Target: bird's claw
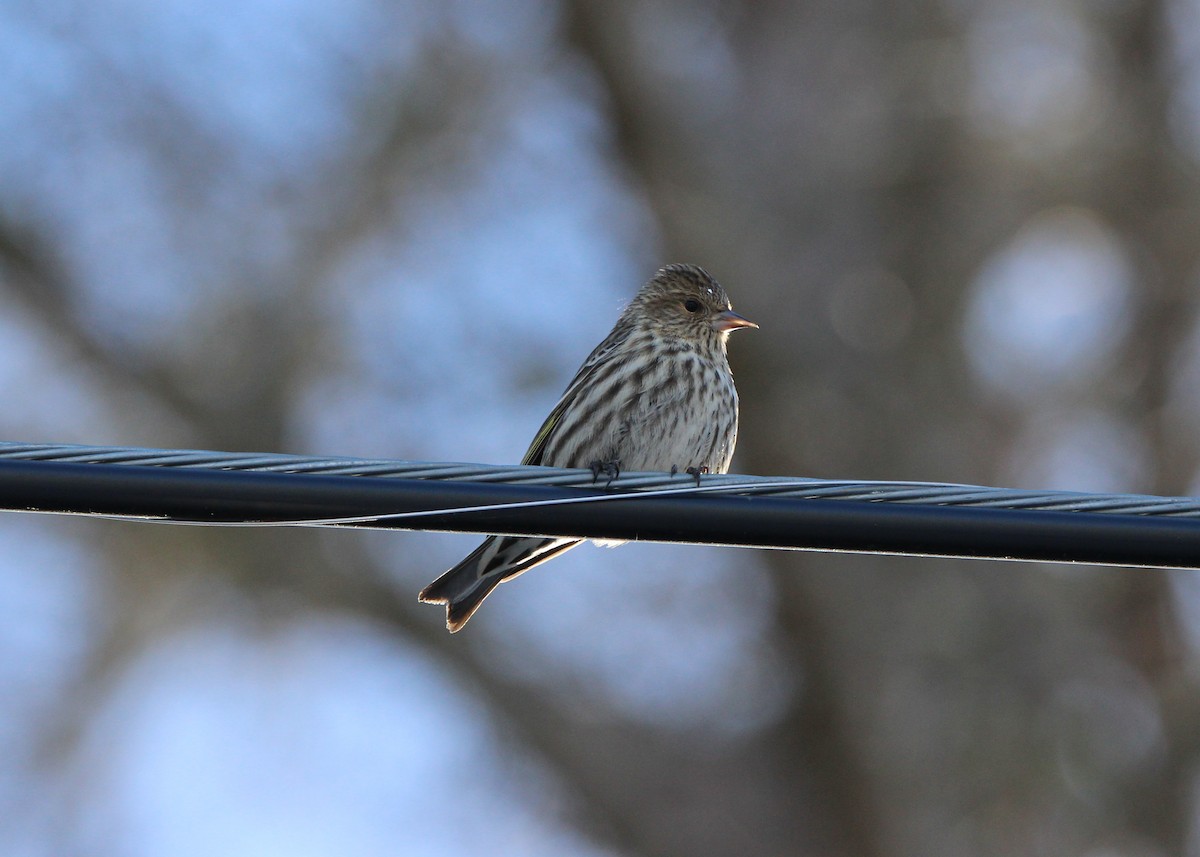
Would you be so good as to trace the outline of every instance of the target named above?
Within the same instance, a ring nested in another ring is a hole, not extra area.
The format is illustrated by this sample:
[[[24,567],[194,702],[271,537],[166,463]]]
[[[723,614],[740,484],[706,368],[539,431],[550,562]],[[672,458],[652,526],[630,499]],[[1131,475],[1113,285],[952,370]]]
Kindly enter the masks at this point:
[[[589,467],[593,475],[593,485],[602,473],[608,477],[604,487],[608,488],[614,480],[618,478],[620,473],[620,460],[600,461],[598,460],[591,463]]]
[[[697,467],[690,467],[686,468],[685,472],[695,477],[695,483],[696,487],[699,487],[701,482],[701,476],[710,473],[710,468],[706,465],[702,465]]]

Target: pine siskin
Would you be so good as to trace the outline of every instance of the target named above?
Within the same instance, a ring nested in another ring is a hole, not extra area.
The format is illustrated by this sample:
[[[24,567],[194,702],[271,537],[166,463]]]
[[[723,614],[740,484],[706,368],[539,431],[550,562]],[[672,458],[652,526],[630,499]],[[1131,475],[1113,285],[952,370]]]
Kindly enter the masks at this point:
[[[611,332],[587,358],[536,435],[522,464],[591,469],[614,478],[621,471],[686,471],[694,474],[727,472],[737,436],[738,399],[726,355],[726,341],[731,330],[758,326],[733,312],[725,291],[706,271],[694,265],[670,265],[659,270],[628,305]],[[447,604],[447,626],[452,633],[461,629],[493,587],[582,543],[580,539],[491,536],[461,562],[425,588],[419,597],[422,602]]]

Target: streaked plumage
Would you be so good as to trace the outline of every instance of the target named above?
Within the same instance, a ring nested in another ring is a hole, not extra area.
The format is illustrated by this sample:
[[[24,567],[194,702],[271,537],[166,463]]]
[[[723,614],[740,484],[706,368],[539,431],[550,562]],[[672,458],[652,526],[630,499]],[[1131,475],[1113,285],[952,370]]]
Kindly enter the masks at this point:
[[[680,471],[722,473],[728,470],[737,437],[738,399],[726,356],[726,339],[733,329],[758,326],[733,313],[725,291],[706,271],[694,265],[670,265],[658,271],[629,304],[608,336],[589,355],[538,432],[524,458],[523,464],[586,468],[613,474],[619,471]],[[461,628],[495,586],[581,543],[577,539],[493,536],[421,592],[420,601],[447,604],[447,627],[453,632]]]

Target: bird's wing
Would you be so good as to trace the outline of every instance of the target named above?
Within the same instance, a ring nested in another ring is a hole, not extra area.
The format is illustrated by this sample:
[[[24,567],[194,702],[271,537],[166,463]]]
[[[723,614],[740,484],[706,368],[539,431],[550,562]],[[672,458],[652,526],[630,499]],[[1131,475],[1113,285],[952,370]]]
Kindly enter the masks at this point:
[[[593,351],[584,362],[538,431],[522,461],[522,465],[540,465],[548,442],[558,424],[572,402],[576,400],[579,390],[587,384],[596,371],[630,336],[632,329],[626,326],[617,326]]]
[[[531,444],[521,463],[525,465],[540,465],[549,438],[554,428],[558,423],[566,409],[569,399],[565,394],[545,420]]]

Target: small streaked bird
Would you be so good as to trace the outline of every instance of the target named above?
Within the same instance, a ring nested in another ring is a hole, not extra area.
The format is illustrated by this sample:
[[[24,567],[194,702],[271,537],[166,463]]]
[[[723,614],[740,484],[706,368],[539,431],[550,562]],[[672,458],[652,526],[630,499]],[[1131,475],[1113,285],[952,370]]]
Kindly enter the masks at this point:
[[[594,475],[616,478],[621,471],[685,471],[695,475],[726,472],[735,449],[738,420],[738,398],[726,354],[726,340],[733,330],[758,326],[734,312],[725,291],[704,269],[693,265],[675,264],[663,268],[645,284],[621,315],[612,331],[589,355],[534,438],[522,464],[592,469]],[[452,633],[461,629],[486,597],[498,585],[582,543],[580,539],[494,536],[419,593],[420,601],[447,605],[447,627]]]

